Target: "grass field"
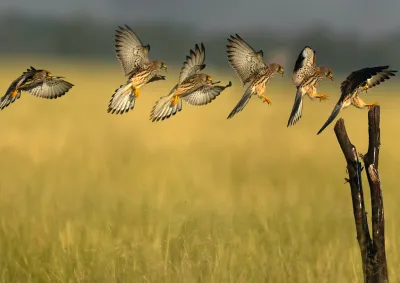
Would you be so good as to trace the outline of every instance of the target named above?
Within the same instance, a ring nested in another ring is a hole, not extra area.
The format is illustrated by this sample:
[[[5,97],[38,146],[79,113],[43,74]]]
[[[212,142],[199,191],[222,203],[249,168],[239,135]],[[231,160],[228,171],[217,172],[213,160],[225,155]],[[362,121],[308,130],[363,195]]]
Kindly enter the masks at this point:
[[[23,94],[22,98],[1,112],[0,171],[0,282],[299,282],[362,282],[360,254],[357,244],[348,183],[344,184],[345,162],[333,131],[333,124],[318,137],[316,133],[325,121],[338,97],[341,78],[321,83],[320,92],[333,96],[326,102],[305,100],[303,117],[295,127],[285,128],[294,98],[294,88],[289,81],[276,76],[267,92],[273,103],[271,107],[254,97],[244,110],[231,120],[225,119],[241,96],[242,90],[235,73],[218,74],[214,69],[208,72],[215,80],[232,81],[234,85],[206,107],[194,107],[184,103],[182,112],[164,122],[151,123],[148,119],[151,108],[157,99],[168,92],[177,81],[177,71],[169,71],[167,81],[153,83],[142,88],[134,111],[122,116],[106,114],[106,109],[112,92],[125,80],[118,64],[106,65],[96,62],[44,60],[44,58],[26,60],[2,59],[0,85],[3,93],[11,81],[30,65],[51,70],[53,74],[66,76],[75,86],[65,97],[50,101]],[[394,90],[399,84],[396,78],[372,90],[364,97],[367,102],[380,101],[382,116],[382,141],[380,166],[385,204],[387,256],[391,283],[400,281],[397,269],[400,265],[400,218],[398,168],[400,164],[400,150],[397,146],[400,136],[400,99]],[[342,113],[351,139],[362,153],[367,150],[367,112],[349,108]]]

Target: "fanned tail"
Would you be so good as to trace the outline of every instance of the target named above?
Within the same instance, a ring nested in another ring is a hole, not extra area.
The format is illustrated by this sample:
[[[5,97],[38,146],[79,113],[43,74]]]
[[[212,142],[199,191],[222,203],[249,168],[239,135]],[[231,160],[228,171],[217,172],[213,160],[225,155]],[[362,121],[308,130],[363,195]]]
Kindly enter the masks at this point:
[[[121,85],[113,94],[108,106],[107,112],[113,114],[122,114],[126,113],[134,108],[135,102],[135,96],[133,95],[133,91],[131,83],[128,83]]]
[[[150,115],[150,119],[153,123],[158,121],[167,119],[174,115],[182,110],[182,99],[179,99],[177,104],[173,106],[173,101],[174,99],[172,95],[168,95],[160,98],[153,107],[151,112]]]

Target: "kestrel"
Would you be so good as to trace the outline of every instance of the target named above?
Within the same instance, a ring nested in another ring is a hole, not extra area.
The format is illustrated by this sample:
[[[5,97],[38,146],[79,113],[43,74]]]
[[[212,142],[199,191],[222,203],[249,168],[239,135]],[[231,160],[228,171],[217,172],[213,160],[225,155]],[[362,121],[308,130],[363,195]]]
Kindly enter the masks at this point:
[[[263,53],[262,49],[257,52],[236,33],[236,37],[231,35],[228,39],[228,43],[226,51],[229,63],[240,79],[243,87],[249,82],[249,85],[242,97],[238,103],[228,116],[227,119],[231,118],[236,114],[244,109],[252,95],[258,95],[259,98],[263,98],[263,101],[271,105],[272,101],[268,97],[264,95],[267,83],[278,73],[282,74],[283,78],[284,71],[283,67],[277,63],[273,63],[268,65],[263,61]]]
[[[216,85],[220,82],[212,82],[212,78],[208,75],[204,73],[198,73],[206,67],[205,60],[205,48],[202,42],[200,47],[196,44],[194,50],[190,50],[190,56],[187,56],[180,73],[179,80],[178,82],[170,92],[169,95],[161,97],[156,103],[152,109],[150,116],[150,120],[153,122],[167,119],[178,112],[182,110],[182,100],[191,105],[195,106],[206,105],[212,101],[224,90],[232,85],[230,81],[228,85],[224,86]]]
[[[295,63],[295,66],[293,71],[292,80],[293,84],[296,86],[297,90],[294,103],[288,122],[287,127],[295,125],[299,121],[302,116],[303,102],[303,96],[307,95],[312,101],[316,98],[320,99],[320,101],[326,100],[329,96],[325,94],[317,94],[317,86],[324,78],[328,78],[333,80],[333,73],[329,68],[325,67],[316,67],[316,52],[307,45],[300,53]]]
[[[113,114],[121,114],[126,113],[134,108],[136,98],[139,97],[139,88],[148,83],[160,80],[165,80],[165,76],[158,74],[163,70],[167,71],[167,66],[163,61],[159,60],[150,61],[148,55],[150,49],[150,45],[144,46],[140,40],[128,25],[124,27],[119,26],[119,30],[116,30],[115,41],[116,54],[125,74],[128,78],[127,82],[119,87],[112,96],[108,106],[107,112]]]
[[[61,97],[73,87],[73,84],[61,79],[65,77],[57,76],[53,76],[49,71],[40,69],[38,70],[31,66],[29,69],[11,83],[4,96],[0,98],[0,110],[2,110],[12,103],[19,99],[21,95],[21,91],[25,91],[37,97],[48,99],[55,99]]]
[[[377,101],[370,104],[365,103],[358,95],[364,91],[367,92],[368,89],[378,85],[386,80],[389,80],[391,76],[395,76],[396,70],[388,70],[389,66],[376,66],[378,67],[365,68],[352,72],[341,85],[341,95],[329,118],[322,127],[317,134],[319,134],[334,120],[341,110],[346,108],[351,105],[352,105],[360,109],[367,108],[369,109],[373,106],[377,104]]]

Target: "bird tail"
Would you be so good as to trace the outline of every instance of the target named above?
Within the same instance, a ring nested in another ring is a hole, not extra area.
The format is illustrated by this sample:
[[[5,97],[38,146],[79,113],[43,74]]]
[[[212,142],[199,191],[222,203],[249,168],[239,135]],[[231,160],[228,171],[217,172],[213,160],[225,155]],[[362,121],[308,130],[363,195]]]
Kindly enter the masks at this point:
[[[167,119],[172,116],[181,111],[182,109],[182,99],[179,99],[176,105],[173,105],[174,97],[174,96],[170,94],[171,95],[164,96],[159,99],[153,107],[150,114],[150,119],[153,123],[154,122]]]
[[[11,85],[6,92],[6,94],[2,97],[0,99],[0,110],[2,110],[21,97],[21,90],[17,90],[14,85]]]
[[[294,103],[288,122],[287,127],[292,126],[293,126],[299,121],[302,116],[303,102],[303,93],[302,88],[297,88],[297,90],[295,98]]]
[[[335,119],[339,113],[342,108],[342,103],[338,103],[334,108],[330,116],[323,126],[322,127],[317,134],[318,135]]]
[[[227,119],[231,119],[234,116],[239,112],[243,110],[249,101],[253,93],[253,92],[250,85],[246,90],[241,99],[230,113],[227,118]]]
[[[107,112],[113,114],[122,114],[126,113],[134,108],[135,102],[135,97],[133,94],[132,84],[129,82],[127,83],[122,85],[116,90],[112,96],[108,106]]]

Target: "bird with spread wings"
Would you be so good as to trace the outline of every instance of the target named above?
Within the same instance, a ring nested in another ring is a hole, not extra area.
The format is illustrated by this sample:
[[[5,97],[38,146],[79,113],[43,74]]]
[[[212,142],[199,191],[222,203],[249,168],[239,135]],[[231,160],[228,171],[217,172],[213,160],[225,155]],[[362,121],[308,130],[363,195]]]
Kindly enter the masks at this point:
[[[125,27],[119,27],[119,30],[116,30],[115,41],[116,54],[119,61],[125,74],[128,78],[127,82],[119,87],[112,96],[108,106],[107,112],[113,114],[122,114],[126,113],[134,108],[136,98],[139,98],[139,89],[146,84],[154,81],[165,80],[165,77],[159,73],[163,70],[167,70],[166,64],[160,60],[156,60],[150,61],[149,57],[150,45],[144,45],[134,32],[129,26],[125,25]]]
[[[302,116],[303,104],[303,96],[307,95],[313,101],[316,97],[322,101],[327,99],[329,95],[323,94],[317,94],[317,86],[323,79],[328,78],[333,80],[333,73],[328,67],[316,67],[316,52],[311,47],[307,46],[302,49],[302,50],[298,56],[297,60],[296,60],[292,76],[292,81],[297,89],[293,107],[288,122],[287,127],[295,125],[299,121]]]
[[[150,120],[154,122],[167,119],[174,115],[178,112],[182,110],[182,100],[191,105],[196,106],[206,105],[211,102],[224,90],[232,85],[231,81],[227,86],[216,85],[220,82],[213,82],[211,77],[204,73],[198,73],[206,67],[205,60],[205,48],[203,43],[201,43],[200,48],[197,43],[194,50],[190,50],[190,55],[186,57],[186,59],[181,70],[178,82],[170,92],[169,95],[161,97],[154,106],[150,114]]]
[[[228,40],[229,43],[226,51],[229,63],[238,76],[242,83],[242,86],[249,84],[242,97],[240,100],[228,116],[227,119],[231,118],[239,112],[243,110],[253,95],[258,95],[258,97],[263,99],[264,102],[271,104],[272,102],[264,93],[268,82],[277,74],[280,73],[283,77],[284,71],[282,66],[276,63],[274,63],[267,65],[263,60],[263,53],[262,49],[257,52],[245,41],[236,33],[234,37],[232,34]]]
[[[57,76],[53,76],[49,71],[42,69],[36,69],[32,66],[20,76],[11,83],[4,96],[0,98],[0,110],[2,110],[20,98],[22,90],[23,91],[27,92],[37,97],[48,99],[55,99],[60,97],[66,94],[73,86],[73,84],[61,79],[65,77]]]
[[[360,109],[367,108],[369,109],[373,106],[377,104],[377,101],[369,104],[364,102],[359,96],[362,92],[367,92],[371,88],[376,86],[385,81],[390,79],[390,77],[395,76],[396,70],[389,70],[389,66],[378,66],[376,67],[369,67],[358,70],[351,73],[341,84],[341,95],[330,116],[322,127],[317,134],[319,134],[335,119],[341,110],[346,108],[352,105]]]

